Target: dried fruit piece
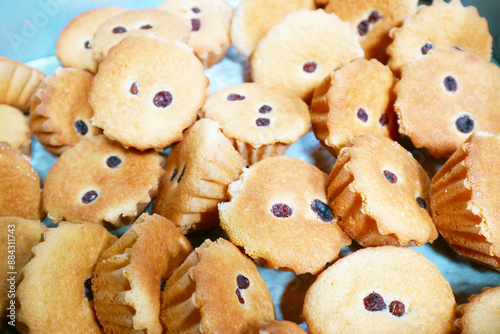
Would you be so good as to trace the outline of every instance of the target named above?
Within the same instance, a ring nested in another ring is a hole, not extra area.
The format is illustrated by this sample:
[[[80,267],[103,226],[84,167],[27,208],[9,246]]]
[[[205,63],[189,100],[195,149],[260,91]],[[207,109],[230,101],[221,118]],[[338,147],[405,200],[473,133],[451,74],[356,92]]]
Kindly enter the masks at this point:
[[[451,76],[447,76],[444,80],[443,83],[447,91],[451,92],[455,92],[456,91],[458,86],[457,82],[455,78]]]
[[[397,301],[392,301],[389,306],[389,312],[394,315],[398,317],[400,317],[404,315],[405,311],[405,306],[402,302],[395,300]]]
[[[76,130],[79,134],[84,135],[88,132],[88,128],[87,124],[84,121],[80,120],[76,120],[74,124]]]
[[[382,113],[379,120],[379,124],[382,126],[384,126],[388,124],[389,119],[386,113]]]
[[[416,200],[419,206],[424,209],[426,208],[426,202],[423,198],[419,197],[417,197]]]
[[[375,311],[380,311],[385,309],[386,305],[382,296],[374,292],[373,292],[363,299],[364,306],[366,310],[374,312]]]
[[[325,203],[318,199],[315,199],[311,204],[311,208],[318,216],[322,221],[327,222],[331,222],[333,219],[333,214],[330,207]]]
[[[159,91],[155,96],[153,100],[154,105],[160,108],[164,108],[171,104],[173,99],[173,98],[170,92],[166,91]]]
[[[303,65],[303,70],[308,73],[312,73],[316,71],[317,67],[317,63],[313,61],[309,61]]]
[[[147,24],[142,26],[141,25],[140,29],[149,29],[153,28],[151,25]]]
[[[127,31],[124,27],[118,26],[119,27],[114,27],[112,31],[113,33],[118,34],[125,33]]]
[[[471,132],[474,128],[474,120],[467,115],[463,115],[456,120],[455,124],[458,130],[463,133],[467,133]]]
[[[360,22],[358,26],[358,32],[360,36],[363,36],[367,34],[369,29],[369,24],[368,20],[364,20]]]
[[[244,298],[241,295],[240,289],[236,289],[236,291],[235,291],[238,298],[238,301],[241,303],[239,304],[244,304],[245,302]]]
[[[364,122],[367,122],[368,118],[368,115],[365,109],[363,108],[359,108],[357,112],[357,118]]]
[[[97,191],[91,190],[87,192],[82,196],[81,200],[83,204],[89,204],[95,200],[97,199],[98,195]]]
[[[228,95],[227,100],[231,101],[235,101],[244,100],[245,98],[246,97],[235,93],[232,93]]]
[[[287,205],[283,203],[277,203],[279,204],[274,204],[271,209],[272,214],[277,217],[280,218],[285,218],[290,217],[293,213],[293,212],[292,208]]]
[[[267,105],[264,105],[259,108],[259,113],[263,114],[270,113],[272,111],[272,107],[271,107]]]
[[[191,19],[192,31],[199,31],[201,27],[201,20],[197,18],[193,18],[195,19]]]
[[[259,127],[269,126],[270,124],[270,119],[268,118],[258,118],[256,121],[256,125]]]
[[[92,284],[92,277],[88,278],[87,278],[84,283],[84,295],[86,299],[90,302],[93,301],[93,297]]]
[[[131,85],[131,87],[129,91],[131,94],[136,95],[138,94],[138,88],[135,82]]]
[[[434,47],[431,43],[427,43],[425,44],[421,47],[421,51],[424,55],[428,53],[430,50],[434,48]]]
[[[122,161],[119,157],[115,156],[110,156],[106,161],[107,166],[112,169],[114,169],[118,167],[121,163]]]
[[[377,11],[373,11],[370,15],[368,19],[368,22],[373,23],[375,23],[381,19],[382,19],[382,15]]]
[[[237,279],[237,285],[239,289],[246,289],[249,287],[250,283],[249,279],[243,275],[242,274],[238,274]]]
[[[392,184],[398,183],[397,182],[397,176],[393,173],[387,170],[384,170],[383,172],[386,179]]]

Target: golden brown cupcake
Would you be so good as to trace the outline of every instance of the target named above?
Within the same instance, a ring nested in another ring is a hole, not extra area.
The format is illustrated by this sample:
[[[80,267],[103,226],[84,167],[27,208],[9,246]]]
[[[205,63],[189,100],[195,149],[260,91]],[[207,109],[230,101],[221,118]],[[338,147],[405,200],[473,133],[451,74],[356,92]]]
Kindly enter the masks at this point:
[[[410,63],[423,57],[432,49],[448,49],[453,48],[477,54],[489,62],[492,54],[492,37],[489,31],[487,20],[479,16],[477,8],[470,6],[464,7],[459,0],[452,0],[448,2],[441,0],[434,0],[430,6],[419,6],[416,13],[406,18],[401,26],[390,31],[390,36],[393,40],[387,49],[389,60],[388,65],[395,74],[399,76],[402,68]]]
[[[339,260],[321,274],[309,289],[306,295],[303,314],[310,334],[327,333],[453,333],[455,316],[456,302],[450,285],[432,262],[419,253],[412,249],[390,246],[384,246],[361,249]]]
[[[229,28],[233,14],[233,10],[226,0],[166,0],[157,7],[159,9],[168,11],[185,18],[189,20],[191,24],[191,30],[188,45],[193,48],[194,52],[203,64],[205,68],[209,68],[222,60],[227,52],[230,46]]]
[[[421,246],[428,242],[432,242],[439,236],[429,213],[429,191],[430,179],[424,170],[408,151],[396,142],[382,136],[364,135],[351,139],[345,148],[341,150],[336,162],[329,175],[327,191],[329,203],[333,212],[339,219],[338,223],[349,236],[365,247],[386,245],[407,246]]]
[[[99,25],[108,19],[126,10],[125,8],[113,7],[101,7],[86,11],[74,17],[59,34],[56,45],[56,56],[60,61],[63,66],[86,70],[94,74],[97,72],[98,62],[93,58],[92,40],[95,32]]]
[[[64,220],[73,222],[84,221],[102,224],[110,228],[117,228],[131,224],[157,195],[159,184],[164,173],[162,163],[164,159],[161,155],[154,151],[141,152],[134,149],[126,149],[121,145],[108,139],[102,135],[84,139],[66,151],[58,158],[46,177],[44,187],[44,207],[50,219],[55,223]]]
[[[228,200],[227,189],[229,184],[237,179],[245,165],[245,161],[234,148],[229,140],[220,131],[218,123],[209,119],[201,119],[185,132],[183,139],[173,147],[167,158],[165,165],[165,176],[162,180],[157,198],[154,202],[153,211],[169,219],[185,234],[193,231],[210,227],[218,224],[218,204]]]
[[[100,256],[117,239],[100,225],[89,223],[78,224],[63,222],[56,228],[49,228],[43,235],[43,242],[32,248],[33,257],[24,268],[17,292],[20,304],[17,322],[17,329],[22,333],[102,333],[93,310],[91,280],[95,266]]]
[[[46,74],[22,63],[9,58],[0,56],[0,104],[6,104],[19,109],[28,114],[32,97],[44,78]]]
[[[100,129],[91,125],[90,120],[94,112],[88,102],[88,98],[92,83],[93,75],[84,70],[71,68],[57,68],[53,75],[44,79],[40,87],[35,94],[30,109],[30,121],[34,134],[42,145],[51,153],[59,155],[70,147],[74,146],[79,140],[97,135],[101,133]]]
[[[234,146],[246,161],[247,165],[251,165],[267,157],[284,155],[290,146],[309,131],[310,125],[310,116],[307,104],[286,89],[268,86],[256,83],[242,83],[223,88],[208,96],[200,112],[201,116],[219,122],[222,131],[232,142]]]
[[[18,151],[12,149],[8,143],[0,141],[0,217],[14,216],[34,220],[41,220],[46,217],[42,207],[42,193],[40,177],[30,164],[30,158]]]
[[[459,332],[463,334],[473,334],[475,333],[490,334],[500,333],[500,286],[496,287],[486,287],[482,289],[481,293],[473,295],[469,298],[467,303],[459,305],[457,310],[458,318],[455,322]]]
[[[194,250],[180,267],[176,269],[166,284],[162,296],[161,321],[166,333],[248,333],[257,328],[261,321],[276,319],[272,299],[266,284],[260,275],[255,264],[231,243],[221,238],[214,242],[207,239],[202,245]]]
[[[3,141],[8,143],[12,149],[17,150],[30,157],[31,153],[32,133],[29,121],[22,111],[8,105],[0,104],[0,142]]]
[[[316,274],[324,269],[327,264],[337,260],[342,247],[351,243],[350,239],[338,226],[326,199],[326,187],[327,175],[315,166],[296,158],[284,157],[271,157],[254,164],[244,171],[239,180],[232,183],[229,187],[230,201],[219,205],[219,214],[222,227],[234,244],[243,248],[246,254],[267,267],[293,271],[297,274],[309,273]]]
[[[498,209],[500,181],[500,171],[498,167],[500,163],[500,137],[488,133],[478,132],[471,135],[443,166],[433,178],[430,190],[432,217],[439,232],[456,252],[473,260],[496,269],[500,271],[500,213]]]
[[[29,220],[17,217],[0,217],[0,227],[2,231],[0,235],[0,255],[4,260],[0,262],[0,318],[7,316],[10,321],[15,320],[16,316],[16,310],[18,306],[18,302],[16,302],[16,287],[22,270],[31,257],[31,249],[40,242],[42,241],[42,234],[46,229],[45,225],[38,220]]]
[[[105,333],[124,333],[143,332],[161,334],[163,330],[159,317],[160,311],[160,295],[166,281],[172,273],[185,259],[191,253],[192,248],[189,242],[171,221],[158,215],[150,215],[145,213],[109,248],[102,255],[97,263],[95,274],[92,284],[97,317]]]
[[[366,134],[380,135],[394,138],[396,134],[396,116],[393,110],[394,97],[392,92],[395,79],[390,69],[374,59],[368,61],[363,58],[358,58],[348,63],[343,64],[327,75],[315,91],[310,110],[313,131],[316,137],[336,157],[351,137]]]

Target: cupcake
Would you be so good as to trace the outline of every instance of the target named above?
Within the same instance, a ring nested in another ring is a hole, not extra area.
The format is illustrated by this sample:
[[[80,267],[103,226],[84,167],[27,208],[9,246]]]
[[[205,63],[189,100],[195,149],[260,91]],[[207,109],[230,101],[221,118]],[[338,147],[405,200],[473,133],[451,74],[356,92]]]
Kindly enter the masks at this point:
[[[6,104],[21,110],[25,113],[28,113],[33,95],[45,77],[45,74],[33,68],[22,63],[9,58],[0,56],[0,104]]]
[[[33,220],[42,220],[46,217],[42,207],[42,191],[40,178],[30,163],[30,158],[18,151],[12,149],[8,143],[0,141],[0,217],[13,216]]]
[[[60,33],[57,39],[56,46],[56,56],[63,66],[68,67],[85,70],[95,74],[97,71],[98,64],[93,55],[92,40],[95,31],[101,23],[114,16],[127,10],[125,8],[113,7],[101,7],[88,10],[74,17],[65,27]]]
[[[491,334],[500,333],[500,286],[495,287],[486,287],[482,289],[481,293],[469,297],[468,302],[458,306],[457,310],[458,318],[455,322],[458,331],[463,334],[472,334],[476,333]]]
[[[22,333],[101,333],[93,308],[93,298],[91,282],[95,266],[100,256],[117,239],[104,228],[96,224],[88,223],[79,224],[63,222],[56,228],[49,228],[43,235],[43,241],[32,248],[33,257],[23,269],[22,276],[17,292],[20,305],[18,315],[17,329]]]
[[[52,77],[46,77],[42,82],[41,86],[34,95],[30,110],[30,122],[33,129],[33,133],[37,136],[38,141],[50,152],[54,154],[59,155],[70,147],[74,146],[79,140],[97,135],[101,133],[100,129],[91,125],[90,120],[92,118],[93,112],[88,102],[88,97],[93,79],[93,75],[83,70],[71,68],[57,68]]]
[[[244,171],[240,178],[229,186],[230,201],[219,205],[219,215],[222,227],[234,244],[243,248],[245,253],[261,264],[274,269],[290,270],[298,274],[309,273],[316,274],[323,270],[326,265],[337,260],[341,248],[352,241],[339,227],[326,200],[326,187],[327,175],[316,167],[299,159],[287,157],[271,157],[260,161]]]
[[[95,268],[95,276],[92,281],[92,287],[97,317],[105,333],[143,332],[161,334],[163,330],[160,321],[160,294],[166,281],[172,273],[185,259],[193,251],[190,243],[175,226],[172,222],[158,215],[142,214],[117,241],[102,254]]]
[[[126,149],[118,143],[108,139],[102,135],[80,140],[76,145],[66,151],[58,158],[46,177],[43,191],[44,208],[51,220],[55,223],[64,220],[73,222],[84,221],[101,224],[113,229],[131,224],[157,195],[159,184],[164,173],[162,166],[164,158],[158,153],[154,151],[141,152],[134,149]]]
[[[260,275],[255,264],[231,243],[222,238],[214,242],[207,239],[202,245],[194,250],[179,268],[177,268],[166,283],[162,296],[161,322],[166,332],[173,333],[248,333],[257,328],[262,321],[275,319],[274,305],[266,284]]]
[[[249,165],[253,164],[267,157],[283,155],[292,144],[309,131],[310,119],[309,108],[301,99],[285,89],[267,86],[255,83],[243,83],[223,88],[208,96],[206,101],[200,112],[201,117],[209,118],[219,122],[222,131],[233,143],[235,147]]]
[[[500,213],[498,209],[500,198],[498,191],[500,187],[500,138],[492,134],[480,132],[472,134],[460,148],[449,159],[432,179],[430,192],[432,215],[435,224],[439,232],[456,252],[484,265],[500,270]]]
[[[17,150],[30,157],[31,153],[32,133],[28,119],[21,110],[4,104],[0,104],[0,142],[7,142],[13,150]]]
[[[5,260],[0,262],[0,318],[8,316],[10,320],[14,320],[17,307],[15,297],[16,286],[22,270],[31,257],[31,249],[40,242],[42,241],[42,234],[46,229],[45,225],[38,220],[29,220],[17,217],[0,217],[0,228],[4,231],[0,235],[0,255]]]
[[[222,60],[230,47],[229,29],[233,13],[233,9],[226,0],[166,0],[156,8],[165,10],[185,18],[191,22],[191,30],[188,45],[193,48],[194,52],[205,68],[209,68]]]
[[[358,58],[348,63],[341,65],[324,78],[322,82],[315,91],[310,110],[311,114],[312,127],[315,135],[330,152],[336,156],[346,144],[349,138],[363,134],[372,134],[393,137],[397,134],[396,125],[396,116],[393,110],[394,97],[392,91],[395,79],[390,69],[374,59],[368,61],[363,58]]]
[[[361,249],[339,260],[321,274],[309,289],[305,297],[303,314],[310,334],[323,333],[453,333],[456,304],[452,289],[449,284],[433,263],[413,249],[390,246],[382,246]]]
[[[154,202],[153,211],[169,219],[184,233],[207,228],[218,224],[218,204],[228,200],[227,189],[229,184],[237,179],[245,166],[245,162],[226,137],[222,133],[219,128],[218,123],[209,119],[201,119],[185,132],[183,139],[173,147],[167,158],[165,165],[165,176],[160,185],[158,196]]]
[[[307,332],[300,327],[295,323],[290,321],[284,321],[273,320],[269,321],[265,321],[260,324],[259,330],[254,333],[258,334],[306,334]]]
[[[336,162],[329,175],[327,190],[328,200],[333,212],[339,219],[338,223],[349,236],[365,247],[386,245],[409,246],[421,246],[428,242],[432,242],[439,236],[429,213],[429,188],[430,180],[424,169],[418,163],[409,152],[397,143],[384,136],[364,135],[352,138],[346,146],[341,150]]]

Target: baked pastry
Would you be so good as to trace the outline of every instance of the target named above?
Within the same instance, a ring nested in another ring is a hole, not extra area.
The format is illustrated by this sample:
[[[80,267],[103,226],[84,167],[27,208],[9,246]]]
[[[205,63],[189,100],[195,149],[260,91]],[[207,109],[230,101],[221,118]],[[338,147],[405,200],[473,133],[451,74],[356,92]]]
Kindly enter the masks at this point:
[[[150,215],[146,213],[139,217],[121,237],[101,255],[95,269],[95,276],[92,281],[92,289],[94,296],[96,314],[99,322],[103,327],[105,333],[143,332],[162,334],[163,330],[160,321],[160,294],[166,281],[172,273],[185,259],[192,251],[191,245],[173,223],[165,218],[158,215]]]
[[[328,14],[321,9],[313,11],[304,9],[286,15],[282,22],[275,24],[260,41],[251,58],[251,73],[254,82],[271,86],[275,86],[288,89],[306,102],[310,102],[315,89],[327,75],[341,63],[350,61],[355,58],[364,56],[364,52],[351,28],[349,23],[341,21],[335,14]],[[288,52],[283,52],[284,48]]]
[[[101,133],[100,129],[91,125],[90,120],[94,112],[87,101],[93,79],[93,75],[84,70],[72,68],[57,68],[53,75],[44,79],[40,87],[35,94],[30,109],[30,123],[39,142],[51,153],[59,155],[82,139],[97,135]]]
[[[300,327],[295,323],[290,321],[284,321],[273,320],[269,321],[265,321],[260,324],[259,330],[254,333],[263,334],[306,334],[307,332]]]
[[[500,171],[498,167],[500,163],[500,138],[492,134],[478,132],[472,134],[466,141],[448,160],[433,178],[430,190],[432,217],[439,232],[456,252],[475,261],[494,268],[500,271],[500,215],[498,208],[500,197],[498,190],[500,186]]]
[[[226,0],[166,0],[158,6],[158,9],[165,10],[186,18],[191,22],[191,31],[188,44],[203,64],[205,68],[209,68],[222,60],[230,47],[230,40],[229,33],[230,25],[233,14],[233,10]]]
[[[286,14],[303,9],[312,10],[316,9],[314,0],[240,0],[236,6],[231,23],[230,31],[231,41],[235,49],[241,54],[249,58],[253,52],[258,43],[265,35],[270,28],[283,20]]]
[[[17,150],[30,157],[31,153],[32,133],[28,119],[21,110],[8,105],[0,104],[0,142],[3,141],[8,143],[12,149]]]
[[[455,322],[459,332],[463,334],[483,333],[484,334],[494,334],[500,332],[500,286],[495,287],[486,287],[482,289],[481,293],[471,296],[467,303],[458,306],[457,310],[458,318]]]
[[[285,89],[253,83],[243,83],[223,88],[208,96],[199,114],[203,117],[212,119],[220,123],[221,129],[225,136],[231,140],[234,146],[246,161],[247,165],[251,165],[267,157],[284,155],[290,146],[309,131],[310,125],[310,117],[308,105],[295,95]]]
[[[173,333],[249,333],[264,320],[273,320],[275,316],[273,302],[266,284],[260,275],[255,264],[231,243],[221,238],[214,242],[207,239],[203,244],[194,250],[179,268],[175,270],[166,283],[162,296],[161,321],[166,332]]]
[[[30,158],[18,151],[12,149],[8,143],[0,141],[0,217],[6,217],[11,216],[34,220],[43,220],[45,217],[42,207],[42,193],[40,177],[30,164]]]
[[[390,69],[374,59],[369,61],[362,58],[358,58],[348,63],[341,65],[324,78],[322,82],[316,89],[312,100],[310,109],[312,126],[315,136],[335,157],[346,144],[349,138],[364,134],[372,134],[395,138],[397,133],[396,124],[396,116],[393,110],[394,96],[392,92],[395,79]]]
[[[500,69],[496,64],[488,62],[477,55],[462,51],[453,49],[449,50],[431,50],[427,56],[410,64],[403,69],[401,79],[394,88],[397,97],[394,107],[399,117],[399,131],[403,134],[408,136],[416,147],[425,147],[435,158],[451,156],[473,131],[484,131],[494,133],[500,133],[500,114],[497,109],[500,104]]]
[[[44,78],[45,74],[25,64],[6,57],[0,56],[0,104],[6,104],[21,110],[26,113],[29,111],[32,96],[39,86]]]
[[[472,6],[464,7],[459,0],[452,0],[448,3],[443,0],[434,0],[430,6],[420,5],[416,13],[406,18],[401,27],[394,28],[390,33],[390,37],[393,39],[387,50],[389,57],[388,65],[395,74],[399,76],[402,68],[408,64],[423,57],[432,49],[448,49],[453,48],[477,54],[489,62],[492,54],[492,37],[489,31],[487,20],[479,16],[478,9]]]
[[[33,257],[24,268],[17,292],[20,305],[18,316],[17,329],[22,333],[102,333],[95,316],[92,303],[93,298],[91,280],[96,263],[100,256],[116,239],[104,227],[91,223],[76,224],[62,221],[57,228],[50,228],[43,235],[44,241],[32,248]]]
[[[433,263],[413,249],[390,246],[383,246],[361,249],[339,260],[323,272],[312,285],[306,295],[303,314],[310,334],[323,333],[453,333],[456,304],[452,289],[449,284]]]
[[[114,16],[127,10],[125,8],[113,7],[101,7],[86,11],[74,17],[65,27],[60,33],[57,39],[56,48],[56,56],[63,66],[86,70],[94,74],[97,72],[98,62],[94,59],[92,51],[92,40],[95,31],[101,23]]]
[[[351,243],[350,239],[338,226],[326,199],[326,187],[327,175],[315,166],[296,158],[284,157],[271,157],[263,160],[245,169],[239,180],[229,185],[230,202],[219,204],[219,214],[222,228],[226,231],[232,243],[244,249],[245,253],[261,264],[271,268],[289,270],[298,274],[309,273],[316,274],[324,269],[327,264],[336,260],[342,247]]]
[[[167,158],[165,165],[165,176],[160,185],[158,196],[154,202],[153,211],[169,219],[185,234],[193,231],[210,227],[219,224],[217,204],[228,200],[227,189],[229,184],[237,179],[245,165],[245,161],[238,153],[227,138],[220,131],[218,123],[209,119],[201,119],[185,132],[183,139],[173,147]]]
[[[152,151],[142,152],[132,149],[126,149],[118,143],[108,139],[102,135],[82,140],[62,154],[56,161],[46,177],[44,187],[44,207],[50,219],[55,223],[64,220],[73,222],[84,221],[102,224],[110,228],[118,228],[132,223],[155,197],[158,191],[158,187],[164,172],[162,165],[164,158],[156,152]]]
[[[428,242],[432,242],[439,236],[430,216],[429,195],[430,179],[420,164],[414,159],[410,153],[396,142],[384,136],[364,135],[352,138],[340,153],[329,175],[327,190],[328,200],[333,212],[339,219],[338,223],[346,233],[364,247],[385,245],[406,246],[421,246]]]
[[[393,28],[399,26],[403,23],[403,19],[407,16],[413,15],[417,9],[418,0],[390,1],[392,0],[370,0],[352,1],[330,0],[325,8],[326,13],[335,13],[341,20],[349,22],[359,37],[359,41],[367,59],[375,58],[384,64],[387,62],[388,58],[386,51],[387,46],[392,42],[388,32]]]
[[[46,229],[45,225],[38,220],[29,220],[17,217],[0,217],[0,225],[2,232],[0,235],[0,255],[4,260],[0,262],[0,318],[9,317],[9,320],[15,320],[18,301],[17,303],[15,299],[17,282],[20,276],[22,270],[31,257],[31,248],[39,243],[42,239],[42,234]]]
[[[204,103],[209,82],[204,73],[203,66],[188,46],[180,42],[163,41],[146,37],[127,37],[112,49],[104,62],[100,64],[99,71],[94,79],[89,97],[90,104],[94,111],[92,124],[103,129],[106,136],[119,142],[126,147],[134,147],[141,150],[153,148],[157,150],[161,150],[182,138],[182,132],[195,122],[198,110]]]
[[[111,47],[117,44],[123,39],[130,36],[137,37],[145,36],[164,40],[175,41],[188,42],[191,25],[189,21],[172,13],[152,8],[138,9],[124,11],[106,20],[97,27],[92,40],[93,57],[100,63],[105,59]]]

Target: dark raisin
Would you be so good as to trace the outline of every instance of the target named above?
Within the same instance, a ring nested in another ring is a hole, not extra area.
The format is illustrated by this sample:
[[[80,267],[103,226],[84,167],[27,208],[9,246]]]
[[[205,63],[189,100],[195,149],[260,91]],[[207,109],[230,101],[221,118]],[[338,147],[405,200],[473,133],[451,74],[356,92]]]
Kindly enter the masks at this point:
[[[456,91],[458,86],[457,82],[455,78],[451,76],[446,76],[443,82],[443,83],[447,91],[451,92],[455,92]]]
[[[359,108],[357,112],[357,118],[364,122],[367,122],[368,118],[368,115],[365,109],[363,108]]]
[[[274,204],[271,209],[272,214],[277,217],[280,218],[286,218],[291,216],[293,212],[292,208],[287,205],[283,203],[277,203],[279,204]]]
[[[129,91],[131,94],[136,95],[138,94],[138,88],[136,83],[134,82],[131,86],[130,90]]]
[[[333,219],[333,214],[330,207],[325,203],[318,199],[314,199],[310,206],[312,210],[316,213],[321,220],[325,222],[331,222]]]
[[[88,128],[87,124],[84,121],[80,120],[76,120],[74,124],[76,130],[80,135],[84,135],[88,132]]]
[[[149,29],[154,28],[149,24],[148,24],[141,26],[140,29]]]
[[[368,22],[371,23],[376,23],[378,21],[382,18],[382,15],[377,11],[373,11],[370,15],[368,19]]]
[[[258,118],[255,123],[258,127],[262,127],[269,126],[270,122],[270,119],[268,118]]]
[[[264,105],[259,108],[259,113],[264,114],[270,113],[272,111],[272,107],[271,107],[267,105]]]
[[[89,204],[95,200],[97,199],[98,195],[97,191],[91,190],[87,192],[82,196],[81,200],[83,204]]]
[[[389,119],[386,113],[384,113],[380,115],[379,123],[382,127],[383,126],[387,125],[389,121]]]
[[[464,49],[460,46],[454,46],[453,48],[460,51],[464,51]]]
[[[153,102],[155,106],[160,108],[164,108],[171,104],[173,99],[172,95],[170,92],[166,91],[159,91],[155,96],[153,100]]]
[[[249,279],[243,275],[242,274],[238,274],[237,279],[237,285],[239,289],[246,289],[249,287],[250,283]]]
[[[458,130],[463,133],[467,133],[471,132],[474,128],[474,120],[468,116],[467,115],[463,115],[456,120],[455,124]]]
[[[91,49],[90,42],[91,41],[85,41],[84,46],[86,49]]]
[[[383,297],[378,294],[374,292],[369,295],[363,299],[364,306],[366,310],[371,311],[380,311],[385,309],[386,307]]]
[[[160,291],[164,291],[165,285],[166,285],[166,281],[163,279],[161,280],[160,281]]]
[[[430,43],[428,43],[424,44],[421,48],[421,53],[425,55],[426,54],[432,49],[435,47]]]
[[[419,206],[424,209],[426,208],[426,202],[423,198],[419,197],[417,197],[416,200]]]
[[[383,172],[386,179],[392,184],[398,183],[397,182],[397,176],[393,173],[387,170],[384,170]]]
[[[173,173],[170,179],[170,181],[174,181],[173,180],[177,174],[178,170],[177,172],[177,168],[175,168]]]
[[[231,101],[235,101],[244,100],[245,98],[246,97],[235,93],[232,93],[228,95],[227,100]]]
[[[245,301],[241,294],[240,289],[237,288],[236,291],[235,291],[238,298],[238,300],[240,303],[241,304],[245,304]]]
[[[92,277],[88,278],[87,278],[84,283],[84,295],[86,299],[90,302],[91,301],[93,301],[92,281]]]
[[[367,34],[369,29],[369,24],[368,20],[362,20],[358,25],[358,32],[360,36],[363,36]]]
[[[120,165],[122,161],[119,157],[115,156],[110,156],[106,161],[107,166],[112,169],[116,168]]]
[[[193,13],[199,13],[202,11],[197,7],[192,7],[191,9]]]
[[[191,18],[192,31],[199,31],[201,27],[201,20],[197,18],[193,18],[192,20]]]
[[[185,165],[177,181],[177,183],[181,183],[180,182],[185,172],[187,165]]]
[[[398,301],[392,301],[389,306],[389,312],[395,316],[400,317],[404,315],[405,311],[405,306],[402,302]]]
[[[112,32],[115,34],[119,34],[124,33],[127,31],[124,27],[119,26],[114,28],[113,28]]]
[[[308,61],[310,62],[306,62],[303,66],[303,71],[307,72],[308,73],[314,73],[317,68],[317,63],[313,61]]]

